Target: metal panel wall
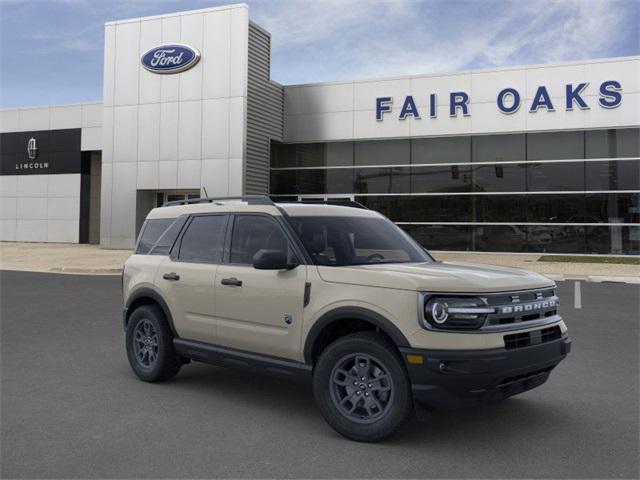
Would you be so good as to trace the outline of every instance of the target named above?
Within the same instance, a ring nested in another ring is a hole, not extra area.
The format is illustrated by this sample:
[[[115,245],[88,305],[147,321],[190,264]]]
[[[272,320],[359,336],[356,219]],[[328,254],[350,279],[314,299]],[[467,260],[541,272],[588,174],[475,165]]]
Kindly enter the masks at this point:
[[[270,35],[250,22],[249,29],[247,123],[246,154],[244,182],[244,193],[249,194],[269,194],[269,177],[270,145],[271,139],[282,141],[284,119],[283,110],[284,104],[283,87],[270,80]]]

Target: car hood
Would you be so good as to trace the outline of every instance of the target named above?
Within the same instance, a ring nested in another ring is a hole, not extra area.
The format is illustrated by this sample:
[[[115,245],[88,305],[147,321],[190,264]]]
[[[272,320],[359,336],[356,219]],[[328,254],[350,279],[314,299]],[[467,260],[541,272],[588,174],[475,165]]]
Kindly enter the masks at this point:
[[[318,270],[322,279],[328,282],[407,290],[439,292],[480,293],[523,290],[551,286],[553,281],[535,272],[514,268],[459,262],[440,262],[428,263],[377,264],[346,267],[333,267],[319,266]]]

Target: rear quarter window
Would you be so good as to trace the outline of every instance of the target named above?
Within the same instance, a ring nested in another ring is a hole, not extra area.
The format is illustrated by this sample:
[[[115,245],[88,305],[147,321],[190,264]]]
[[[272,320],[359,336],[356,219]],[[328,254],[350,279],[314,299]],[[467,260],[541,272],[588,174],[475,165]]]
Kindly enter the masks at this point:
[[[144,224],[139,238],[135,253],[138,254],[148,254],[152,248],[172,223],[176,220],[172,218],[167,219],[147,219]]]

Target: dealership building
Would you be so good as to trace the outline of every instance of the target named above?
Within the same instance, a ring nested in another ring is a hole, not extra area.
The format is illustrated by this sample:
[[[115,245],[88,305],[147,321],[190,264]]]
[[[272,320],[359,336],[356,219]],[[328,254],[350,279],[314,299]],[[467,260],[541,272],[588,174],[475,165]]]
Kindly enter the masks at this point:
[[[266,194],[278,200],[321,199],[350,199],[382,212],[428,248],[440,250],[622,254],[640,255],[640,56],[461,72],[282,86],[270,79],[270,34],[250,20],[248,6],[237,5],[106,23],[105,27],[103,102],[0,110],[0,234],[3,241],[98,243],[104,248],[131,248],[148,210],[167,201],[197,197]]]

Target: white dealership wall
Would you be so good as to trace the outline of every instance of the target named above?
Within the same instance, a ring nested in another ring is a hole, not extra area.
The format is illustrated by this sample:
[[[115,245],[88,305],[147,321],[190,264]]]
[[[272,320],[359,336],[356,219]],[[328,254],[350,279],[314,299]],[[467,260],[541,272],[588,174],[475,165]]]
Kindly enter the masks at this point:
[[[54,174],[50,175],[0,175],[0,241],[68,242],[75,243],[79,241],[80,196],[80,174]],[[81,104],[0,110],[0,133],[81,128],[81,150],[102,150],[102,103]]]
[[[101,246],[108,248],[129,248],[135,243],[136,225],[136,194],[142,190],[199,189],[204,185],[209,195],[237,195],[242,193],[246,117],[248,37],[249,18],[246,4],[107,23],[105,27],[104,98],[101,217]],[[170,75],[158,75],[143,69],[140,60],[141,55],[152,47],[170,43],[183,43],[199,49],[202,55],[198,65],[182,73]]]
[[[285,122],[284,141],[289,142],[320,142],[361,139],[375,139],[561,130],[635,126],[640,125],[640,57],[627,57],[549,65],[541,65],[473,71],[441,75],[416,75],[381,79],[285,86]],[[618,80],[622,85],[622,101],[619,107],[611,109],[603,108],[598,104],[598,89],[601,83],[609,80]],[[502,114],[496,106],[497,94],[505,87],[517,88],[522,98],[522,106],[513,114]],[[591,108],[587,110],[576,109],[565,111],[565,84],[576,84],[589,82],[582,96]],[[469,115],[449,117],[449,92],[463,91],[469,94]],[[543,85],[547,87],[555,108],[552,113],[540,108],[535,114],[528,111],[537,88]],[[400,110],[406,95],[413,95],[422,118],[399,119]],[[383,121],[376,121],[376,97],[393,97],[392,112],[383,114]],[[438,101],[437,118],[430,118],[428,103],[430,93],[436,93]]]

